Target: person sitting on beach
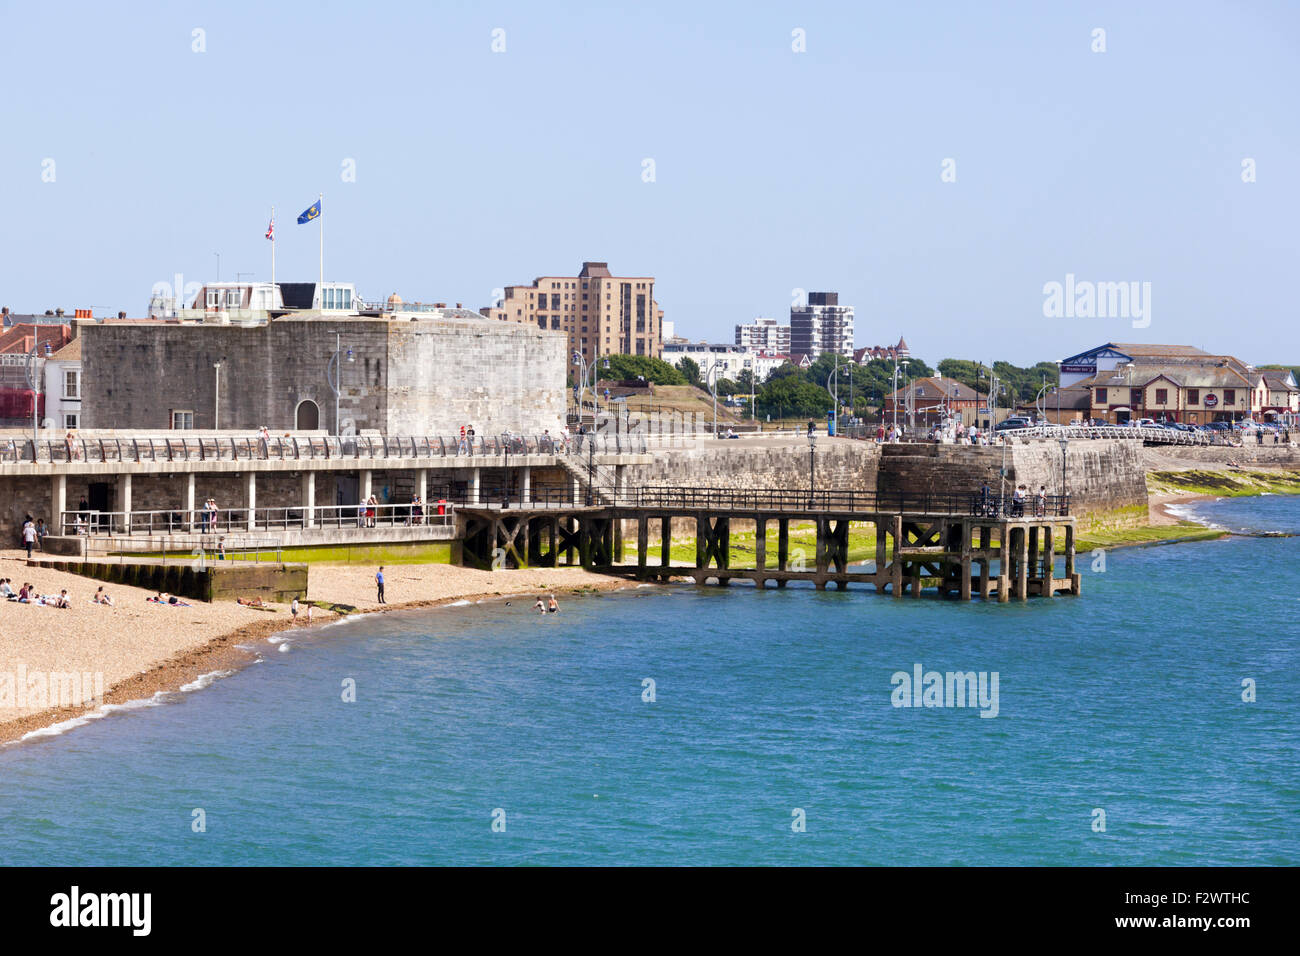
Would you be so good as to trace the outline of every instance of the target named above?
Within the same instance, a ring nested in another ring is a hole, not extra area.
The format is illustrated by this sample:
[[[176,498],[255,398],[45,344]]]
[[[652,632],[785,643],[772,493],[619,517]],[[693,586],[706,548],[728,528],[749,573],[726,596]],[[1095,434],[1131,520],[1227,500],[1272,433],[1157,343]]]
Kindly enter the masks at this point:
[[[244,606],[259,608],[265,607],[264,603],[261,598],[251,599],[238,598],[237,603]]]
[[[0,595],[8,599],[12,599],[17,596],[11,587],[8,578],[4,578],[0,580]]]
[[[17,599],[20,603],[32,603],[31,599],[32,597],[31,585],[27,583],[24,583],[19,591]]]
[[[104,590],[103,586],[99,586],[92,600],[92,603],[110,606],[114,606],[113,600]]]
[[[68,593],[66,589],[62,589],[57,597],[53,599],[53,603],[52,606],[59,608],[71,608],[71,603],[68,597]]]

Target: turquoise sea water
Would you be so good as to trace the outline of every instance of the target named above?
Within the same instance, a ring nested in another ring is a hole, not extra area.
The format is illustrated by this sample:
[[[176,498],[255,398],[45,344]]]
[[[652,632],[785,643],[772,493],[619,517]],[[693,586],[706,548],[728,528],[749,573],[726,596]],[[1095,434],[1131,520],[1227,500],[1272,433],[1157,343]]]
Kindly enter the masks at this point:
[[[287,653],[259,644],[264,661],[206,688],[0,751],[0,864],[1300,864],[1300,627],[1300,538],[1232,540],[1109,552],[1101,572],[1083,555],[1084,596],[1006,605],[894,599],[856,591],[654,588],[564,601],[561,615],[535,617],[528,600],[373,616],[292,636]],[[998,716],[983,719],[976,708],[895,708],[891,675],[923,669],[999,672]],[[1228,527],[1300,530],[1300,500],[1276,497],[1208,503],[1199,512]],[[1256,681],[1256,702],[1242,702],[1242,679]],[[355,679],[357,702],[341,700],[347,678]],[[205,813],[206,833],[191,829],[196,807]],[[1106,832],[1094,832],[1094,809],[1105,810]],[[805,811],[806,832],[792,830],[795,809]],[[654,680],[655,702],[643,701],[645,678]],[[505,832],[492,830],[497,809],[504,811]]]

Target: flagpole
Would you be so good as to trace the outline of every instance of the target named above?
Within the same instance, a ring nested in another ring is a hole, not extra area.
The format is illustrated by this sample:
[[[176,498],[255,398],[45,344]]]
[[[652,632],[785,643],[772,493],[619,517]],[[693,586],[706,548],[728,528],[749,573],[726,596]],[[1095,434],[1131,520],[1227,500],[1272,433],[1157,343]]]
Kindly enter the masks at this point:
[[[320,227],[320,283],[319,287],[320,291],[320,305],[322,312],[324,307],[323,265],[323,192],[318,195],[319,211],[317,218],[321,220]]]
[[[271,307],[274,308],[274,297],[276,289],[275,284],[275,253],[274,224],[274,205],[273,203],[271,214],[271,236],[272,246],[271,281],[272,285],[271,296]]]

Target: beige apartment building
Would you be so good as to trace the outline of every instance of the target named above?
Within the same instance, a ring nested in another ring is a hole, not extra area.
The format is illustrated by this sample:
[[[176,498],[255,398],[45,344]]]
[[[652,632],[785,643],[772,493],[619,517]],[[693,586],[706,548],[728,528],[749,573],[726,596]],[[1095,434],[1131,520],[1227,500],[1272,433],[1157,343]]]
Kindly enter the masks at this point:
[[[548,276],[535,279],[531,285],[506,287],[500,303],[479,310],[485,317],[568,333],[569,351],[581,353],[589,362],[602,354],[627,354],[659,357],[662,349],[662,313],[654,298],[654,277],[613,277],[606,262],[584,262],[577,277]]]

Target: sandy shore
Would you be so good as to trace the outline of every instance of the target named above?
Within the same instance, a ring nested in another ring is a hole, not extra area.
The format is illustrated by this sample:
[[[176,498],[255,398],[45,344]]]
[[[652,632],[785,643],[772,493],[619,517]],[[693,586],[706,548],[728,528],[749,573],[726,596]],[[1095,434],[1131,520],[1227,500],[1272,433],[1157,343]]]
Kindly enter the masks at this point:
[[[190,607],[159,606],[146,601],[154,592],[117,585],[104,585],[117,606],[109,607],[89,603],[100,582],[62,571],[28,567],[22,551],[0,551],[0,577],[10,578],[16,591],[24,581],[33,583],[40,594],[57,594],[66,587],[73,602],[69,610],[0,601],[0,682],[10,681],[8,696],[0,683],[0,744],[17,740],[30,732],[81,716],[103,704],[117,704],[176,690],[203,674],[240,668],[257,659],[252,646],[283,629],[294,627],[286,606],[272,606],[270,611],[247,608],[231,602],[192,602]],[[556,594],[563,608],[565,593],[616,590],[636,585],[626,580],[572,568],[484,571],[446,565],[398,565],[385,568],[387,604],[377,604],[373,567],[313,566],[309,578],[309,600],[349,606],[368,612],[435,606],[458,600],[479,600],[514,594]],[[21,701],[15,687],[22,675],[44,675],[53,672],[102,675],[103,698],[86,705],[56,708],[37,695]],[[320,624],[338,616],[314,607],[312,624]],[[305,612],[296,627],[306,626]]]
[[[1170,506],[1179,505],[1191,502],[1207,500],[1215,500],[1217,496],[1203,493],[1151,493],[1149,497],[1149,511],[1148,524],[1152,526],[1165,526],[1177,524],[1190,520],[1184,516],[1170,512]]]

